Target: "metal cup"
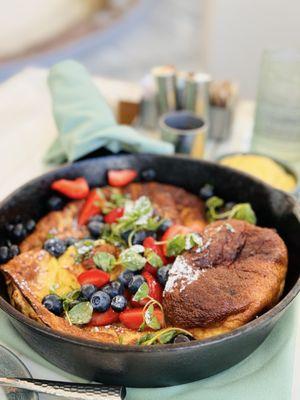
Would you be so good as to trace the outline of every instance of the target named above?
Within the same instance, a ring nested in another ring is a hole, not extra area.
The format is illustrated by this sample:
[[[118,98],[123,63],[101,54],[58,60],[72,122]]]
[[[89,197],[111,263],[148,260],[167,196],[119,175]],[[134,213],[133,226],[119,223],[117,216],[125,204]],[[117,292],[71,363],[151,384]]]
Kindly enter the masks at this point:
[[[167,113],[161,116],[159,120],[159,126],[162,140],[174,144],[176,153],[185,154],[195,158],[202,158],[204,154],[205,140],[207,128],[205,121],[194,113],[186,110],[180,110]]]

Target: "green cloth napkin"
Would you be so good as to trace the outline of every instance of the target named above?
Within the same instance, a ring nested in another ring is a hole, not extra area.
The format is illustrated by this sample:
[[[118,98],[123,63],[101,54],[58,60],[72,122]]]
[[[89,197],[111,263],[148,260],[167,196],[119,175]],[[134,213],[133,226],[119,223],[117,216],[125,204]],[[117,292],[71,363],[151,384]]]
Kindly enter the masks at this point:
[[[260,347],[245,360],[233,367],[219,374],[206,379],[188,384],[166,388],[150,389],[138,389],[128,388],[126,400],[152,400],[158,398],[162,400],[275,400],[290,400],[291,396],[297,320],[297,311],[299,307],[300,298],[297,305],[296,301],[289,309]],[[32,350],[23,340],[13,328],[4,314],[0,311],[0,341],[36,362],[62,375],[69,379],[80,380],[55,367]]]
[[[86,69],[80,64],[74,61],[68,60],[54,65],[49,71],[48,83],[52,98],[54,116],[59,134],[57,138],[45,155],[44,162],[51,164],[59,164],[68,161],[74,161],[100,148],[104,147],[114,153],[124,150],[131,152],[140,152],[170,154],[174,152],[174,148],[172,144],[157,140],[138,133],[135,129],[124,125],[118,125],[111,110],[92,81]]]

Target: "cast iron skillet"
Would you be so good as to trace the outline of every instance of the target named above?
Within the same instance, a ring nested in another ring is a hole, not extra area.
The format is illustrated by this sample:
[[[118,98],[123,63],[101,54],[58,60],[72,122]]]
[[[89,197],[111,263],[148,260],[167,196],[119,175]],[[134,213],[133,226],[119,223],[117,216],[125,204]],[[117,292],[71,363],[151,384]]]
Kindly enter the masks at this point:
[[[64,370],[90,380],[136,387],[155,387],[181,384],[210,376],[230,367],[244,359],[260,345],[286,310],[299,291],[300,251],[299,241],[300,233],[299,210],[293,198],[248,176],[225,167],[206,162],[182,158],[150,155],[123,155],[87,160],[58,169],[32,181],[17,190],[0,205],[0,226],[14,218],[17,214],[38,219],[46,212],[44,208],[45,201],[49,194],[49,185],[53,180],[64,177],[71,178],[84,175],[92,186],[104,185],[106,180],[106,170],[114,168],[134,168],[139,171],[150,167],[156,169],[157,181],[177,185],[195,193],[207,182],[215,186],[217,194],[226,200],[241,202],[248,201],[252,204],[258,217],[259,226],[275,227],[289,248],[289,266],[285,291],[282,300],[269,311],[242,327],[231,332],[210,339],[183,344],[146,347],[103,344],[83,339],[79,339],[54,331],[31,320],[20,313],[8,303],[3,279],[1,289],[0,306],[9,317],[14,326],[32,348],[52,363]]]

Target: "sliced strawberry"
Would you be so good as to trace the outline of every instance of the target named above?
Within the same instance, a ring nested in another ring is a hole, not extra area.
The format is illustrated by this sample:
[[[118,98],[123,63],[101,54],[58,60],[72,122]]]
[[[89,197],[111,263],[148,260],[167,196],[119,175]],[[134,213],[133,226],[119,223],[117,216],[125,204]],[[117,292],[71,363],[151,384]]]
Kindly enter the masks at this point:
[[[115,222],[120,218],[122,217],[124,213],[124,208],[122,207],[118,207],[120,208],[116,208],[111,211],[106,215],[105,214],[104,221],[106,223],[111,224]]]
[[[146,238],[145,238],[143,242],[143,246],[146,248],[150,248],[151,249],[161,258],[164,265],[167,263],[166,257],[165,257],[162,246],[157,244],[156,243],[154,238],[150,236]]]
[[[91,217],[96,215],[100,213],[103,201],[103,199],[100,195],[98,191],[96,189],[92,191],[91,191],[84,204],[79,214],[78,221],[79,225],[83,225],[86,224]]]
[[[149,297],[150,297],[161,303],[162,299],[162,293],[163,291],[161,286],[151,273],[144,271],[142,274],[149,288]],[[149,298],[144,298],[146,299],[143,299],[138,302],[131,300],[131,305],[135,307],[144,306],[149,300]]]
[[[174,224],[176,225],[173,225],[169,228],[166,231],[163,235],[161,239],[161,241],[165,242],[171,239],[180,234],[185,234],[193,232],[193,230],[192,229],[182,225]],[[163,252],[166,256],[167,254],[167,243],[164,243],[163,246]]]
[[[103,326],[111,324],[117,322],[119,319],[119,314],[116,312],[111,308],[109,308],[106,312],[100,313],[98,312],[94,312],[91,321],[87,325],[91,327],[96,326]]]
[[[122,312],[119,315],[120,320],[124,326],[130,329],[134,330],[138,330],[142,324],[143,322],[143,308],[135,308],[133,309],[129,309]],[[155,308],[154,313],[161,325],[165,324],[164,323],[164,316],[161,310]]]
[[[143,271],[144,271],[148,272],[154,276],[156,276],[157,272],[157,268],[152,266],[151,264],[147,263],[146,263],[143,269]]]
[[[122,170],[112,170],[108,171],[108,184],[114,187],[121,187],[125,186],[131,182],[137,177],[137,173],[135,170],[131,169],[126,169]]]
[[[103,286],[108,283],[110,279],[110,275],[107,273],[103,271],[96,269],[91,269],[80,274],[77,278],[81,286],[87,284],[92,284],[99,288]]]
[[[52,189],[57,191],[72,199],[83,199],[88,195],[89,191],[89,186],[85,178],[84,177],[80,177],[73,180],[63,179],[57,180],[52,183],[51,186]]]

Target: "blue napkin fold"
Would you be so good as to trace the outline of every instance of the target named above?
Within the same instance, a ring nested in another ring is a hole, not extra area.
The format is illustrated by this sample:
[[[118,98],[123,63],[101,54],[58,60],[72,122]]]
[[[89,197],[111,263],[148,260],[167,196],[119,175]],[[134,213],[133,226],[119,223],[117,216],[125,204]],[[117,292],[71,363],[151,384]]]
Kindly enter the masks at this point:
[[[74,61],[68,60],[54,65],[49,71],[48,83],[52,98],[54,118],[58,129],[58,137],[48,150],[44,158],[45,163],[57,164],[74,161],[100,148],[105,148],[114,153],[124,150],[130,152],[145,152],[150,153],[171,154],[175,151],[172,144],[151,138],[141,134],[131,127],[117,124],[114,115],[101,94],[92,81],[86,69],[80,64]]]

